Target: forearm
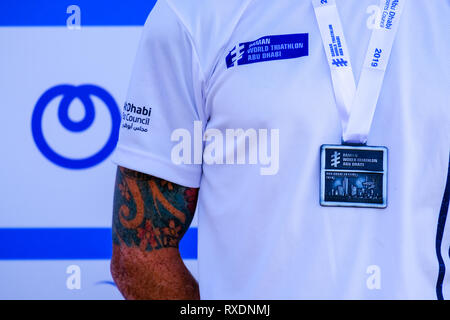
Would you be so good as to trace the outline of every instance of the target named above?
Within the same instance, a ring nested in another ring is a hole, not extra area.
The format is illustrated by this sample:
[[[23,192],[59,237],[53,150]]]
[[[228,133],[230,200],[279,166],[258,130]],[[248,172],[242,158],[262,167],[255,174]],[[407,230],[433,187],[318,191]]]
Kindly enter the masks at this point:
[[[156,251],[150,260],[138,249],[125,252],[120,252],[120,247],[115,245],[111,270],[114,279],[120,291],[125,298],[131,300],[139,299],[152,300],[195,300],[199,299],[199,295],[198,284],[184,264],[180,256],[178,249],[174,248],[162,249],[166,252]]]

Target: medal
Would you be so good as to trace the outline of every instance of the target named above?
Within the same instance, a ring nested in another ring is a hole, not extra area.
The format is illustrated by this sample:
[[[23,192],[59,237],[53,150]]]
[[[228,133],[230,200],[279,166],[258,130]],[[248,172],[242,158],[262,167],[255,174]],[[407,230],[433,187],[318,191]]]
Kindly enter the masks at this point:
[[[380,0],[381,18],[374,27],[365,59],[359,83],[356,88],[351,62],[340,18],[337,9],[335,0],[312,0],[330,71],[336,100],[336,104],[342,127],[342,145],[322,145],[320,152],[320,205],[325,206],[356,207],[387,208],[387,147],[372,147],[366,145],[391,52],[405,4],[407,0]]]
[[[339,206],[362,207],[385,208],[387,204],[387,148],[383,147],[353,146],[339,145],[323,145],[321,148],[321,177],[320,204],[323,206]]]

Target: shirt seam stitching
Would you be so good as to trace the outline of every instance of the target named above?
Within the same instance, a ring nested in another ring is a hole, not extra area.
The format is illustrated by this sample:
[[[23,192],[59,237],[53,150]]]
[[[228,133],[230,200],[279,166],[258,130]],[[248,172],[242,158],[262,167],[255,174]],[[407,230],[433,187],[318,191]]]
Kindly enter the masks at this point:
[[[182,27],[186,33],[191,43],[193,49],[193,53],[197,62],[198,63],[202,78],[203,83],[205,84],[206,82],[205,71],[204,73],[203,67],[201,64],[196,45],[194,41],[194,39],[189,29],[186,25],[185,23],[176,10],[170,2],[170,1],[166,0],[165,2],[169,8],[176,17]]]

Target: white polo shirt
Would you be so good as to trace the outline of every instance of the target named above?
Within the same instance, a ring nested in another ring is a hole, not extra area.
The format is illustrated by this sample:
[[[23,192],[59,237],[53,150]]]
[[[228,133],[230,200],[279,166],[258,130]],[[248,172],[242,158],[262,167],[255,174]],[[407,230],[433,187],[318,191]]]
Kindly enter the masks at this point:
[[[450,36],[448,31],[449,1],[410,0],[406,5],[379,99],[368,144],[389,148],[387,209],[321,207],[319,203],[319,149],[322,144],[340,144],[342,134],[330,74],[312,4],[310,0],[195,0],[159,0],[147,20],[135,64],[115,158],[117,164],[190,187],[200,187],[198,206],[198,254],[200,294],[203,299],[312,299],[320,298],[345,299],[432,299],[450,297],[450,236],[443,197],[448,175],[450,144]],[[371,33],[366,22],[372,18],[368,6],[379,5],[379,0],[337,0],[357,84]],[[227,137],[227,130],[243,129],[237,140]]]

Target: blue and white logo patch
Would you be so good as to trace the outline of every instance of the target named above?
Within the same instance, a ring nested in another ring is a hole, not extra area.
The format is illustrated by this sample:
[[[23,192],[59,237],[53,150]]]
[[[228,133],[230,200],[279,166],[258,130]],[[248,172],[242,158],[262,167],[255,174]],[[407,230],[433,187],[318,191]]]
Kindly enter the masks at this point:
[[[227,68],[243,65],[275,60],[291,59],[309,55],[308,40],[308,33],[303,33],[301,34],[278,35],[262,37],[254,41],[236,44],[226,57]]]

